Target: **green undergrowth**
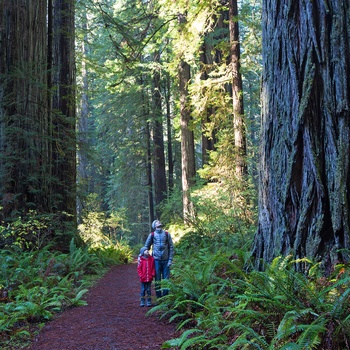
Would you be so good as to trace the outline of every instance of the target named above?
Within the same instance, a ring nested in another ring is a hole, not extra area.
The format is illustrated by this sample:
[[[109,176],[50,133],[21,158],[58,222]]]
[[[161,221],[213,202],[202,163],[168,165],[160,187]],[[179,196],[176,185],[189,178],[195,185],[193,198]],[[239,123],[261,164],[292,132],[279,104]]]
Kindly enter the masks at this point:
[[[114,249],[107,247],[90,251],[86,248],[77,247],[72,239],[69,253],[63,253],[51,250],[49,246],[36,251],[22,251],[19,247],[13,246],[0,250],[0,349],[19,349],[26,345],[42,327],[46,322],[52,319],[54,315],[72,307],[85,305],[84,296],[93,283],[107,271],[111,264],[122,263],[131,256],[131,250],[127,248]]]
[[[247,249],[235,249],[230,252],[229,246],[213,249],[215,242],[211,245],[196,245],[196,241],[191,237],[192,246],[187,241],[186,249],[180,249],[174,263],[171,280],[163,285],[170,289],[170,294],[162,298],[159,304],[148,312],[156,313],[176,324],[181,335],[164,343],[163,349],[248,349],[280,350],[333,349],[350,349],[350,270],[348,265],[338,265],[334,267],[334,273],[328,277],[323,277],[318,265],[306,259],[295,261],[290,257],[277,257],[263,272],[253,269]],[[295,266],[299,264],[304,266],[304,273],[296,272]]]

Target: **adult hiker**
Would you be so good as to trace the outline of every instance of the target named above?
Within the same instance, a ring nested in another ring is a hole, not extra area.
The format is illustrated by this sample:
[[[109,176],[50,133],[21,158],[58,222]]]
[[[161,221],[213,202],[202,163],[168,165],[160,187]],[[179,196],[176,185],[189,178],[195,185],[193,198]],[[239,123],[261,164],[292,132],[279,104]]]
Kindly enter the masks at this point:
[[[145,246],[149,251],[152,245],[152,255],[154,258],[156,275],[155,276],[155,286],[157,299],[161,297],[168,294],[168,289],[161,289],[161,279],[169,279],[170,275],[170,266],[171,268],[174,252],[174,247],[172,239],[170,233],[164,230],[162,223],[158,220],[154,220],[152,224],[153,232],[150,233],[147,238],[144,246]]]

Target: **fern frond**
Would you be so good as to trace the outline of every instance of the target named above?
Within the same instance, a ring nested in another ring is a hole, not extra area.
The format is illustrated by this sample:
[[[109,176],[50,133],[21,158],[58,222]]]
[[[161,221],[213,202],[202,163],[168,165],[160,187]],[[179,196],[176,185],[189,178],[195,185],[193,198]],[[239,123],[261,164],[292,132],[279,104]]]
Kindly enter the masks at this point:
[[[205,344],[206,340],[205,335],[197,335],[199,336],[195,336],[188,339],[182,344],[181,345],[180,350],[185,350],[195,345],[197,350],[203,348],[199,345],[201,344]]]
[[[268,344],[264,336],[260,335],[252,328],[248,326],[241,323],[235,322],[233,322],[225,327],[224,327],[223,331],[227,331],[233,329],[237,334],[242,333],[238,339],[229,347],[229,349],[237,342],[240,337],[242,339],[240,340],[246,339],[246,344],[249,344],[254,346],[255,348],[260,349],[268,349]],[[233,346],[232,349],[236,349],[237,348]]]
[[[193,337],[191,336],[197,333],[201,333],[202,334],[203,332],[197,329],[189,329],[182,333],[180,337],[172,339],[169,340],[163,343],[162,348],[163,349],[176,348],[185,349],[187,348],[183,347],[186,342],[188,339],[188,337]],[[190,339],[194,339],[198,337],[194,337]],[[189,346],[189,343],[186,344]]]
[[[348,286],[348,287],[344,292],[339,295],[339,297],[334,300],[333,305],[331,312],[332,316],[336,318],[337,318],[341,317],[344,313],[348,314],[348,308],[350,304],[349,299],[350,290],[350,286]]]
[[[321,336],[326,330],[325,325],[326,321],[325,319],[321,317],[314,321],[312,324],[308,325],[299,337],[297,343],[298,344],[300,345],[302,349],[318,349],[318,347],[321,343],[322,339]]]
[[[278,340],[286,339],[292,334],[296,333],[296,332],[301,330],[299,325],[298,327],[298,325],[297,321],[303,317],[304,317],[309,314],[313,316],[313,318],[317,317],[318,315],[314,313],[311,309],[307,309],[299,311],[294,310],[287,312],[284,316],[278,327],[277,332],[275,338]]]
[[[182,322],[180,323],[179,323],[176,329],[177,331],[181,330],[184,326],[192,321],[192,319],[190,318],[186,319]]]
[[[297,344],[292,342],[288,342],[288,343],[283,345],[279,350],[305,350],[305,349],[301,347],[301,346]],[[270,350],[274,350],[273,348]]]

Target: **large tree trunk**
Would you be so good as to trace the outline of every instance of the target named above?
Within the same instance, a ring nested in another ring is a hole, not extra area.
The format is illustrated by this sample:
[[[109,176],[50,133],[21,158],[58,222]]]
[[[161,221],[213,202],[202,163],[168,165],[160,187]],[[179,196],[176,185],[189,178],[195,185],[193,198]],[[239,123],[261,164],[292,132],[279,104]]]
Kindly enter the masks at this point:
[[[53,100],[53,176],[58,180],[54,190],[56,196],[56,206],[59,211],[65,211],[73,215],[72,218],[75,222],[76,212],[76,149],[75,126],[76,121],[75,114],[75,86],[74,23],[74,0],[54,0],[53,9],[53,85],[54,89]]]
[[[3,218],[9,218],[12,214],[17,217],[19,212],[26,214],[29,209],[35,209],[42,213],[49,211],[48,190],[50,180],[47,176],[48,158],[48,143],[46,135],[47,131],[47,95],[46,84],[47,80],[46,69],[46,35],[46,20],[47,16],[46,5],[39,1],[7,0],[0,3],[0,40],[1,44],[0,61],[0,149],[1,156],[0,163],[0,185],[1,203]]]
[[[276,256],[291,254],[296,258],[311,258],[322,261],[327,273],[334,262],[345,259],[345,253],[337,251],[342,248],[349,249],[349,224],[350,174],[349,170],[350,144],[350,97],[349,86],[350,68],[349,64],[350,32],[350,10],[348,1],[330,0],[326,3],[322,0],[295,2],[284,0],[277,2],[263,0],[263,50],[264,72],[262,83],[262,134],[259,201],[259,225],[252,253],[257,257],[269,262]]]

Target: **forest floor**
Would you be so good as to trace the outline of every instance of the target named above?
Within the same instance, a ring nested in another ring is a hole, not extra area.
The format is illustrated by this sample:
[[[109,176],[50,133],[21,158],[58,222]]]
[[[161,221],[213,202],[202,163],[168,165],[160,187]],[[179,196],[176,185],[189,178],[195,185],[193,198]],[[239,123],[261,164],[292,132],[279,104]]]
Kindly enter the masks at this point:
[[[123,350],[160,349],[163,342],[175,337],[175,325],[159,319],[154,314],[147,316],[148,307],[140,307],[140,285],[136,262],[130,264],[115,266],[91,288],[84,298],[88,304],[70,309],[62,313],[46,324],[32,344],[25,349],[30,350]],[[154,295],[154,288],[151,293]]]

